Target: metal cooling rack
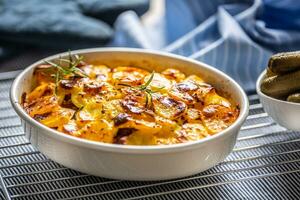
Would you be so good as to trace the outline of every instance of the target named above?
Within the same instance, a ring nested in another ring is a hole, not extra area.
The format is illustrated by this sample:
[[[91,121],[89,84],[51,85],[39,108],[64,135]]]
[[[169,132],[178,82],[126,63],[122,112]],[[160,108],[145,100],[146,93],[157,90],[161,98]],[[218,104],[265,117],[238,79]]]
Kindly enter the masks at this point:
[[[48,159],[30,144],[25,138],[19,119],[9,103],[9,88],[12,82],[11,80],[0,80],[0,183],[2,190],[0,194],[0,199],[40,199],[145,199],[149,200],[172,199],[299,199],[300,189],[300,133],[288,131],[274,123],[270,117],[264,112],[257,95],[249,95],[250,105],[250,114],[239,135],[238,140],[233,152],[227,157],[225,161],[213,168],[197,175],[175,180],[151,182],[141,182],[112,180],[86,175],[64,167]]]

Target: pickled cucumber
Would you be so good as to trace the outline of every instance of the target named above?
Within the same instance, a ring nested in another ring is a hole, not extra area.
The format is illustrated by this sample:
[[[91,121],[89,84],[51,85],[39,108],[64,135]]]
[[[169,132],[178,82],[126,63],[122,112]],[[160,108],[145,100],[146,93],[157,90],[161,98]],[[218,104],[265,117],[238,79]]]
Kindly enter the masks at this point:
[[[262,82],[261,87],[261,91],[267,95],[277,98],[283,97],[296,92],[296,91],[300,90],[300,71],[296,71],[288,74],[275,76],[265,78]]]
[[[291,102],[300,103],[300,93],[294,93],[296,94],[292,94],[288,96],[287,101]]]
[[[289,52],[279,53],[272,56],[271,57],[269,60],[268,67],[273,73],[278,74],[284,74],[295,71],[296,70],[300,70],[300,51],[296,51],[292,52]]]
[[[270,68],[267,68],[266,75],[266,77],[270,77],[278,75],[276,74],[273,72],[272,72]]]

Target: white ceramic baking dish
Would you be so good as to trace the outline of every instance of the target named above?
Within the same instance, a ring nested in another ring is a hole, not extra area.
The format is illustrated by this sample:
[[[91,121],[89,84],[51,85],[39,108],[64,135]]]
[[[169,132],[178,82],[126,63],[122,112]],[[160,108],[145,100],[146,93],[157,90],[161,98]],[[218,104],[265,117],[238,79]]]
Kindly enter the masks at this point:
[[[71,53],[83,55],[86,62],[96,62],[110,66],[125,65],[136,66],[150,70],[161,71],[166,68],[170,67],[179,69],[187,74],[195,74],[199,75],[218,89],[229,95],[240,106],[240,113],[238,119],[229,127],[223,131],[213,136],[198,141],[165,146],[138,146],[109,144],[77,138],[57,131],[47,127],[34,120],[25,112],[20,104],[21,97],[24,92],[29,92],[32,86],[32,77],[34,68],[43,62],[43,60],[37,62],[26,68],[15,80],[11,88],[11,102],[15,110],[20,117],[25,131],[26,136],[31,143],[44,154],[51,159],[65,166],[85,173],[108,178],[134,180],[162,180],[182,177],[198,173],[212,167],[222,161],[230,153],[234,146],[240,129],[248,113],[248,99],[241,87],[232,79],[220,71],[206,64],[184,57],[167,53],[160,52],[141,49],[121,48],[96,48],[74,51]],[[46,58],[45,60],[51,60],[66,56],[68,52]]]

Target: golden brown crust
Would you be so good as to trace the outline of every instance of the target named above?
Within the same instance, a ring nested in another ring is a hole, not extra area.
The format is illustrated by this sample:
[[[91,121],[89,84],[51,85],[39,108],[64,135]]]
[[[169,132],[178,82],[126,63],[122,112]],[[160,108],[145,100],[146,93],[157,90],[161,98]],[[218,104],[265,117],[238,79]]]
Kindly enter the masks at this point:
[[[81,77],[66,75],[54,81],[56,71],[48,65],[39,65],[34,73],[37,85],[31,92],[22,96],[22,104],[27,113],[36,120],[50,127],[70,135],[91,140],[109,143],[139,145],[172,144],[198,140],[217,133],[231,125],[239,115],[239,109],[227,99],[219,95],[217,91],[210,85],[206,83],[199,77],[195,75],[188,76],[176,69],[169,68],[161,72],[151,73],[143,69],[133,67],[121,66],[111,69],[104,65],[97,65],[81,62],[78,66],[87,77]]]

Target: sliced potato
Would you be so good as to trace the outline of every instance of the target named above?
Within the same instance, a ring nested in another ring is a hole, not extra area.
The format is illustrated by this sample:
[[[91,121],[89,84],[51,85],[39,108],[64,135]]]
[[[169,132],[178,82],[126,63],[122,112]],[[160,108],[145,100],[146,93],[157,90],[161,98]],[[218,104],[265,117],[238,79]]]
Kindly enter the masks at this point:
[[[79,68],[91,79],[95,80],[95,79],[100,81],[105,82],[109,81],[111,78],[111,74],[110,76],[111,69],[104,65],[86,65]]]
[[[147,108],[147,107],[151,100],[149,96],[146,92],[138,90],[138,89],[131,88],[125,87],[127,88],[123,88],[122,91],[125,97],[124,98],[121,102],[122,107],[127,111],[132,113],[135,114],[142,114]]]
[[[164,93],[168,91],[172,86],[172,81],[166,78],[162,75],[158,73],[154,73],[153,76],[153,77],[148,87],[153,91],[156,92]],[[144,85],[148,81],[151,75],[152,74],[148,75],[144,78]]]
[[[167,69],[161,72],[162,76],[163,75],[170,80],[175,80],[176,82],[180,82],[184,80],[185,78],[185,74],[176,69],[170,68]]]
[[[85,94],[87,93],[83,92],[83,88],[79,87],[74,87],[72,90],[71,96],[71,100],[74,105],[78,108],[80,108],[84,107],[87,103],[88,102],[86,98],[85,99]]]
[[[111,74],[110,76],[111,69],[104,65],[93,65],[93,71],[91,73],[92,78],[96,79],[100,81],[104,81],[106,82],[111,80]]]
[[[202,83],[205,81],[203,79],[196,75],[191,75],[187,77],[184,81],[191,81],[197,83]]]
[[[126,142],[127,145],[152,145],[156,144],[156,137],[150,134],[144,134],[144,133],[140,131],[135,131],[137,132],[134,132],[130,135],[127,137]]]
[[[198,88],[196,92],[196,96],[199,101],[204,102],[206,97],[209,93],[213,93],[213,94],[215,93],[215,89],[210,85],[205,83],[199,83],[198,86]]]
[[[202,115],[202,120],[208,131],[212,134],[214,134],[223,130],[229,126],[235,121],[238,116],[238,112],[233,108],[226,107],[221,105],[208,105],[203,108]]]
[[[221,105],[225,107],[231,107],[231,104],[229,100],[223,97],[222,97],[215,92],[215,90],[211,92],[210,92],[205,96],[204,103],[206,105]]]
[[[155,137],[155,143],[153,144],[160,145],[166,145],[175,144],[179,143],[178,139],[174,136],[166,137],[157,137],[159,136]],[[176,134],[171,134],[174,135]]]
[[[155,122],[161,126],[162,127],[160,131],[158,132],[157,136],[160,137],[171,137],[176,129],[178,128],[178,126],[176,122],[166,118],[161,117],[156,115],[155,118]]]
[[[55,84],[53,83],[46,83],[44,82],[42,83],[38,86],[31,92],[27,95],[27,97],[26,101],[30,102],[43,96],[48,95],[53,95],[54,93],[55,88]]]
[[[192,108],[188,108],[186,114],[185,113],[185,118],[188,122],[189,123],[201,123],[202,119],[201,118],[202,112],[198,109]]]
[[[132,86],[136,86],[142,84],[144,77],[149,74],[149,72],[145,70],[139,68],[131,67],[117,67],[112,70],[112,80],[114,84],[114,85],[123,84],[128,84]]]
[[[76,115],[76,119],[77,125],[81,127],[90,122],[95,120],[95,118],[96,117],[92,116],[92,114],[85,110],[81,110],[77,112]]]
[[[121,104],[121,101],[123,101],[119,99],[117,100],[106,101],[103,105],[101,112],[102,112],[103,116],[104,117],[110,120],[114,119],[119,113],[125,113],[125,112]]]
[[[105,103],[106,105],[107,101],[97,98],[95,99],[91,99],[82,110],[82,111],[86,111],[86,112],[90,113],[90,114],[94,119],[98,119],[102,117],[103,113],[103,107]]]
[[[93,73],[95,74],[95,77],[97,80],[106,81],[106,82],[111,80],[111,73],[110,75],[111,69],[104,65],[98,65],[93,67],[94,69]]]
[[[84,82],[83,88],[83,92],[84,92],[88,95],[86,98],[90,98],[89,96],[100,96],[107,100],[118,99],[116,98],[121,98],[122,96],[121,92],[110,84],[106,82],[92,81],[91,82],[85,83]]]
[[[59,107],[58,100],[56,96],[43,96],[37,99],[36,99],[27,105],[23,105],[25,106],[25,109],[30,116],[33,117],[36,115],[42,115],[48,113],[50,113],[56,111]]]
[[[223,121],[219,119],[213,119],[209,118],[204,120],[204,123],[206,127],[209,132],[209,133],[214,134],[219,132],[223,130],[229,126]]]
[[[33,73],[35,82],[38,84],[53,82],[54,84],[55,80],[54,76],[48,75],[50,74],[56,74],[56,69],[50,65],[48,64],[42,64],[38,66],[37,66],[34,71]]]
[[[144,134],[148,134],[152,135],[160,131],[162,127],[161,125],[155,122],[152,122],[138,119],[128,118],[128,120],[124,123],[118,126],[118,128],[133,128],[137,130],[137,132],[140,132]]]
[[[178,101],[174,99],[167,96],[160,96],[160,97],[153,99],[153,105],[155,113],[162,117],[170,119],[175,119],[179,117],[185,113],[187,107],[185,103],[181,101]]]
[[[83,91],[88,94],[91,95],[97,95],[101,92],[107,90],[107,88],[104,82],[92,81],[88,81],[90,82],[84,83],[83,87]]]
[[[113,123],[109,123],[109,122],[103,119],[95,121],[93,121],[87,124],[79,131],[80,133],[80,137],[83,138],[90,140],[97,141],[99,141],[107,143],[112,143],[113,141],[113,139],[116,134],[117,129],[115,127],[114,129]]]
[[[205,137],[210,136],[206,128],[200,123],[186,123],[179,129],[175,131],[175,132],[177,136],[177,140],[181,143],[181,142],[194,141],[201,139]]]
[[[71,119],[75,112],[75,110],[66,108],[59,108],[57,111],[51,112],[51,114],[46,117],[45,118],[40,120],[41,123],[49,127],[53,128],[62,126],[68,123],[70,119]]]
[[[173,98],[177,100],[183,101],[185,103],[189,105],[192,104],[194,104],[196,99],[194,98],[195,94],[196,90],[197,92],[198,87],[194,82],[190,81],[185,81],[183,82],[172,85],[174,86],[169,90],[168,94]]]
[[[183,92],[177,89],[175,85],[174,87],[171,88],[171,90],[169,90],[168,94],[173,98],[177,100],[181,101],[189,105],[190,104],[191,104],[195,103],[195,99],[188,93],[187,92]]]
[[[199,86],[197,85],[199,84],[192,81],[182,81],[184,82],[177,83],[176,86],[177,89],[183,92],[188,92],[189,94],[193,94],[193,92],[195,92],[198,88]]]
[[[79,129],[79,127],[77,125],[75,120],[69,120],[69,122],[65,124],[64,125],[59,127],[58,130],[71,135],[76,136],[80,136]]]
[[[221,105],[226,107],[230,107],[231,105],[230,101],[227,99],[219,95],[216,91],[211,85],[205,83],[201,83],[197,86],[199,86],[198,91],[197,89],[196,95],[198,99],[199,100],[205,104],[203,105]]]
[[[122,93],[110,84],[108,83],[104,83],[104,88],[99,93],[99,95],[107,100],[107,101],[115,99],[119,99],[123,97]]]

